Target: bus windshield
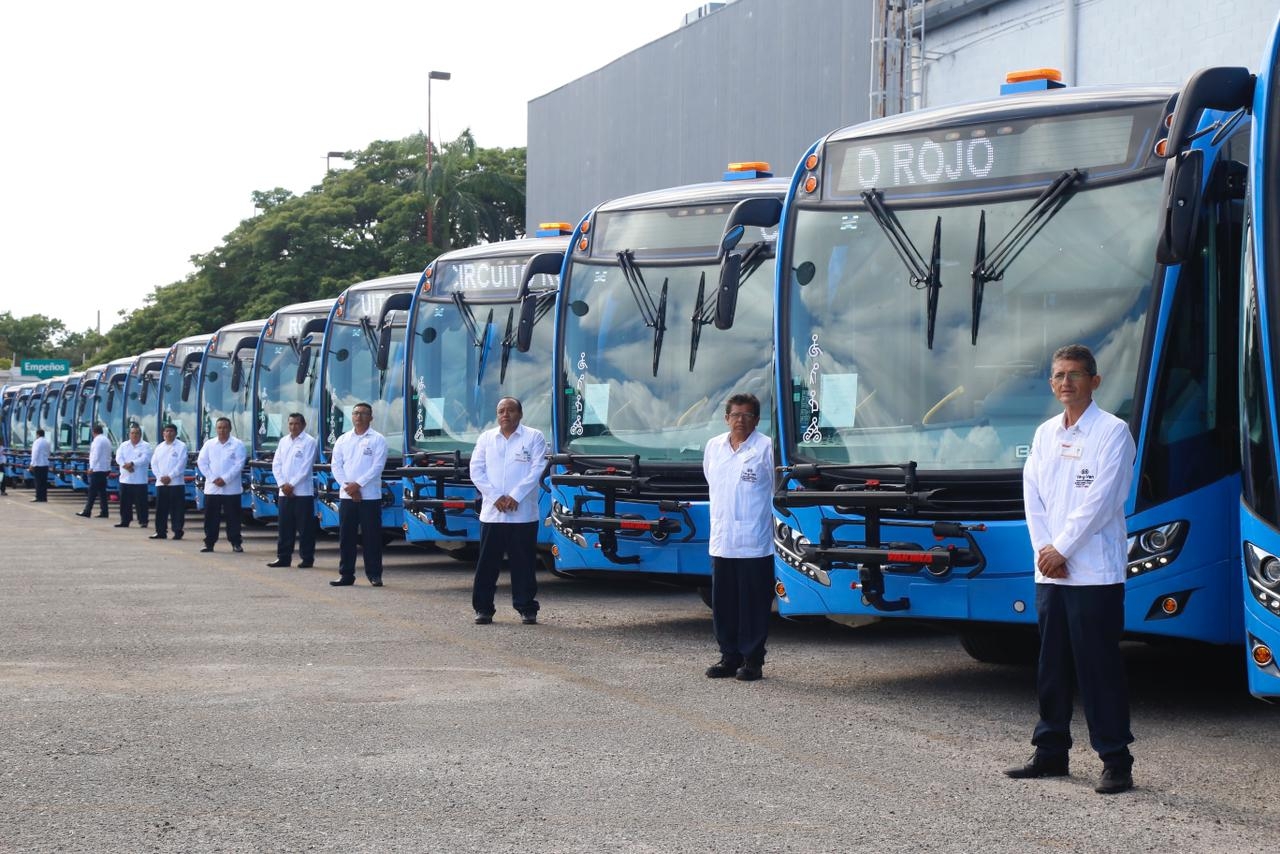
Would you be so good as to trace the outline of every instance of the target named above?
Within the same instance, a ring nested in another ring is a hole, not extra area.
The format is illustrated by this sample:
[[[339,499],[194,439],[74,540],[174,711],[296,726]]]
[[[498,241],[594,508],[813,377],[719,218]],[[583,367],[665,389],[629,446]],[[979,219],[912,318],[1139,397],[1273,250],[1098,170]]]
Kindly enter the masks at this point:
[[[565,450],[582,454],[638,455],[643,459],[659,461],[700,461],[706,440],[725,431],[724,402],[734,392],[749,392],[761,399],[761,431],[771,435],[772,387],[772,289],[774,262],[771,256],[741,285],[733,329],[721,332],[709,323],[719,282],[720,267],[713,262],[678,266],[652,265],[641,268],[642,286],[657,307],[666,288],[665,316],[648,326],[640,302],[644,296],[621,265],[575,261],[563,298],[564,340]]]
[[[405,313],[397,312],[391,316],[400,318],[391,332],[391,345],[386,370],[378,370],[376,363],[377,333],[372,324],[332,320],[326,339],[327,357],[323,404],[328,414],[328,430],[324,440],[325,451],[330,450],[337,438],[351,426],[351,412],[356,403],[367,402],[373,407],[374,417],[372,428],[386,437],[389,459],[403,455],[403,432],[404,410],[403,390]]]
[[[464,320],[461,307],[452,302],[437,302],[420,306],[415,323],[415,343],[412,370],[415,420],[410,451],[419,452],[446,452],[470,449],[483,431],[493,426],[497,401],[508,396],[521,400],[523,411],[522,423],[548,434],[551,426],[551,385],[548,364],[553,348],[553,325],[548,317],[534,326],[529,352],[519,352],[513,345],[520,307],[514,300],[509,303],[468,305],[475,319],[475,339]]]
[[[128,399],[126,404],[125,419],[127,425],[137,424],[141,428],[143,441],[155,442],[158,436],[157,422],[159,415],[159,371],[148,371],[140,377],[132,377],[128,384]]]
[[[980,221],[985,218],[986,248],[994,247],[1016,224],[1034,200],[1026,198],[895,209],[892,214],[927,259],[937,220],[941,217],[941,271],[932,348],[927,341],[927,289],[913,282],[885,231],[865,206],[797,210],[791,264],[809,274],[790,276],[782,298],[790,335],[785,358],[791,392],[786,411],[795,434],[795,456],[815,462],[866,465],[918,462],[922,469],[1020,469],[1036,426],[1061,409],[1048,390],[1049,359],[1057,346],[1080,342],[1093,348],[1105,380],[1094,397],[1100,406],[1126,419],[1130,415],[1155,267],[1155,233],[1150,217],[1160,198],[1161,179],[1156,175],[1092,188],[1084,184],[1007,265],[1001,278],[985,282],[977,299],[971,274],[978,254]]]
[[[125,408],[125,386],[128,375],[125,368],[109,375],[107,381],[99,383],[96,390],[98,398],[97,411],[99,421],[104,425],[104,432],[114,448],[128,437],[123,433],[124,423],[122,414]]]
[[[251,350],[248,355],[239,357],[239,369],[234,365],[231,356],[207,355],[201,384],[203,435],[206,439],[215,436],[215,423],[218,417],[226,417],[231,420],[232,434],[243,442],[250,437],[251,417],[250,407],[252,356]],[[238,384],[233,392],[233,379]]]
[[[321,352],[319,344],[298,347],[296,352],[292,343],[263,342],[256,380],[257,408],[257,422],[254,450],[274,451],[282,437],[287,434],[288,415],[295,412],[302,413],[310,429],[318,422],[318,366]],[[305,358],[307,366],[302,382],[298,383],[300,357]]]
[[[175,427],[177,434],[176,438],[187,446],[189,450],[198,450],[193,446],[197,440],[199,411],[197,389],[195,381],[198,365],[191,366],[184,369],[181,365],[166,364],[162,375],[161,406],[161,426],[172,423]]]

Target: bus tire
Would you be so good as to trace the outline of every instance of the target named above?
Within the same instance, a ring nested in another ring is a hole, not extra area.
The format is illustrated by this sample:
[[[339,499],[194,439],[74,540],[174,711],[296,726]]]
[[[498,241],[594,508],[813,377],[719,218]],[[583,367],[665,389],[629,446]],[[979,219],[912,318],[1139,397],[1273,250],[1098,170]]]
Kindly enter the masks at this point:
[[[976,661],[991,664],[1019,666],[1033,666],[1037,664],[1040,644],[1037,631],[1034,627],[1015,626],[983,625],[962,629],[959,634],[960,643],[965,652]]]

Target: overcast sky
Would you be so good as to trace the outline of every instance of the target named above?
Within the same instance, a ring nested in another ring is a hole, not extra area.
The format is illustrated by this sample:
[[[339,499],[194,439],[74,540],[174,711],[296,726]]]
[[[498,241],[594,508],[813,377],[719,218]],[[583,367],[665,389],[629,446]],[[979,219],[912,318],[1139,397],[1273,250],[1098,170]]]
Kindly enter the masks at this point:
[[[676,29],[699,0],[457,0],[304,0],[147,0],[20,2],[0,11],[0,152],[5,173],[0,219],[0,311],[58,317],[75,331],[95,326],[99,310],[104,331],[154,289],[191,273],[190,256],[210,251],[243,219],[254,215],[250,192],[281,186],[300,195],[323,179],[326,151],[362,149],[375,139],[399,139],[427,129],[427,70],[451,71],[452,81],[432,83],[432,137],[445,141],[469,126],[482,147],[525,145],[527,102]]]

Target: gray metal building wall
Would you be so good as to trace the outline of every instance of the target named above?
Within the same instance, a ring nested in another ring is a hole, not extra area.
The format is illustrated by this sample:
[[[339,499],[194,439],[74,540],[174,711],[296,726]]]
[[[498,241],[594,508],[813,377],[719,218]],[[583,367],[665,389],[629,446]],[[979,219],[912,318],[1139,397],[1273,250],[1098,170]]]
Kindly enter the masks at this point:
[[[717,179],[730,161],[768,160],[778,175],[790,174],[804,150],[823,133],[867,119],[870,58],[871,0],[738,0],[720,10],[624,56],[609,65],[528,103],[527,222],[575,220],[596,204],[625,194]]]
[[[933,106],[995,96],[1007,70],[1046,66],[1075,71],[1074,85],[1182,83],[1191,72],[1208,65],[1241,65],[1254,68],[1260,59],[1280,7],[1278,0],[1075,0],[1076,26],[1074,57],[1066,55],[1070,44],[1066,0],[1005,0],[941,27],[930,27],[926,11],[926,105]]]

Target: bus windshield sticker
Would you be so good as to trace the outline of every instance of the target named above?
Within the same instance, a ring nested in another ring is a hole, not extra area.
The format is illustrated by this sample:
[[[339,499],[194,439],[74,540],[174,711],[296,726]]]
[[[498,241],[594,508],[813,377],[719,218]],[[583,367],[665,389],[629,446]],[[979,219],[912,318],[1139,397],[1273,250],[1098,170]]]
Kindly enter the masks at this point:
[[[821,377],[820,393],[823,404],[820,414],[819,426],[823,428],[853,428],[855,423],[858,383],[858,373],[826,374]]]

